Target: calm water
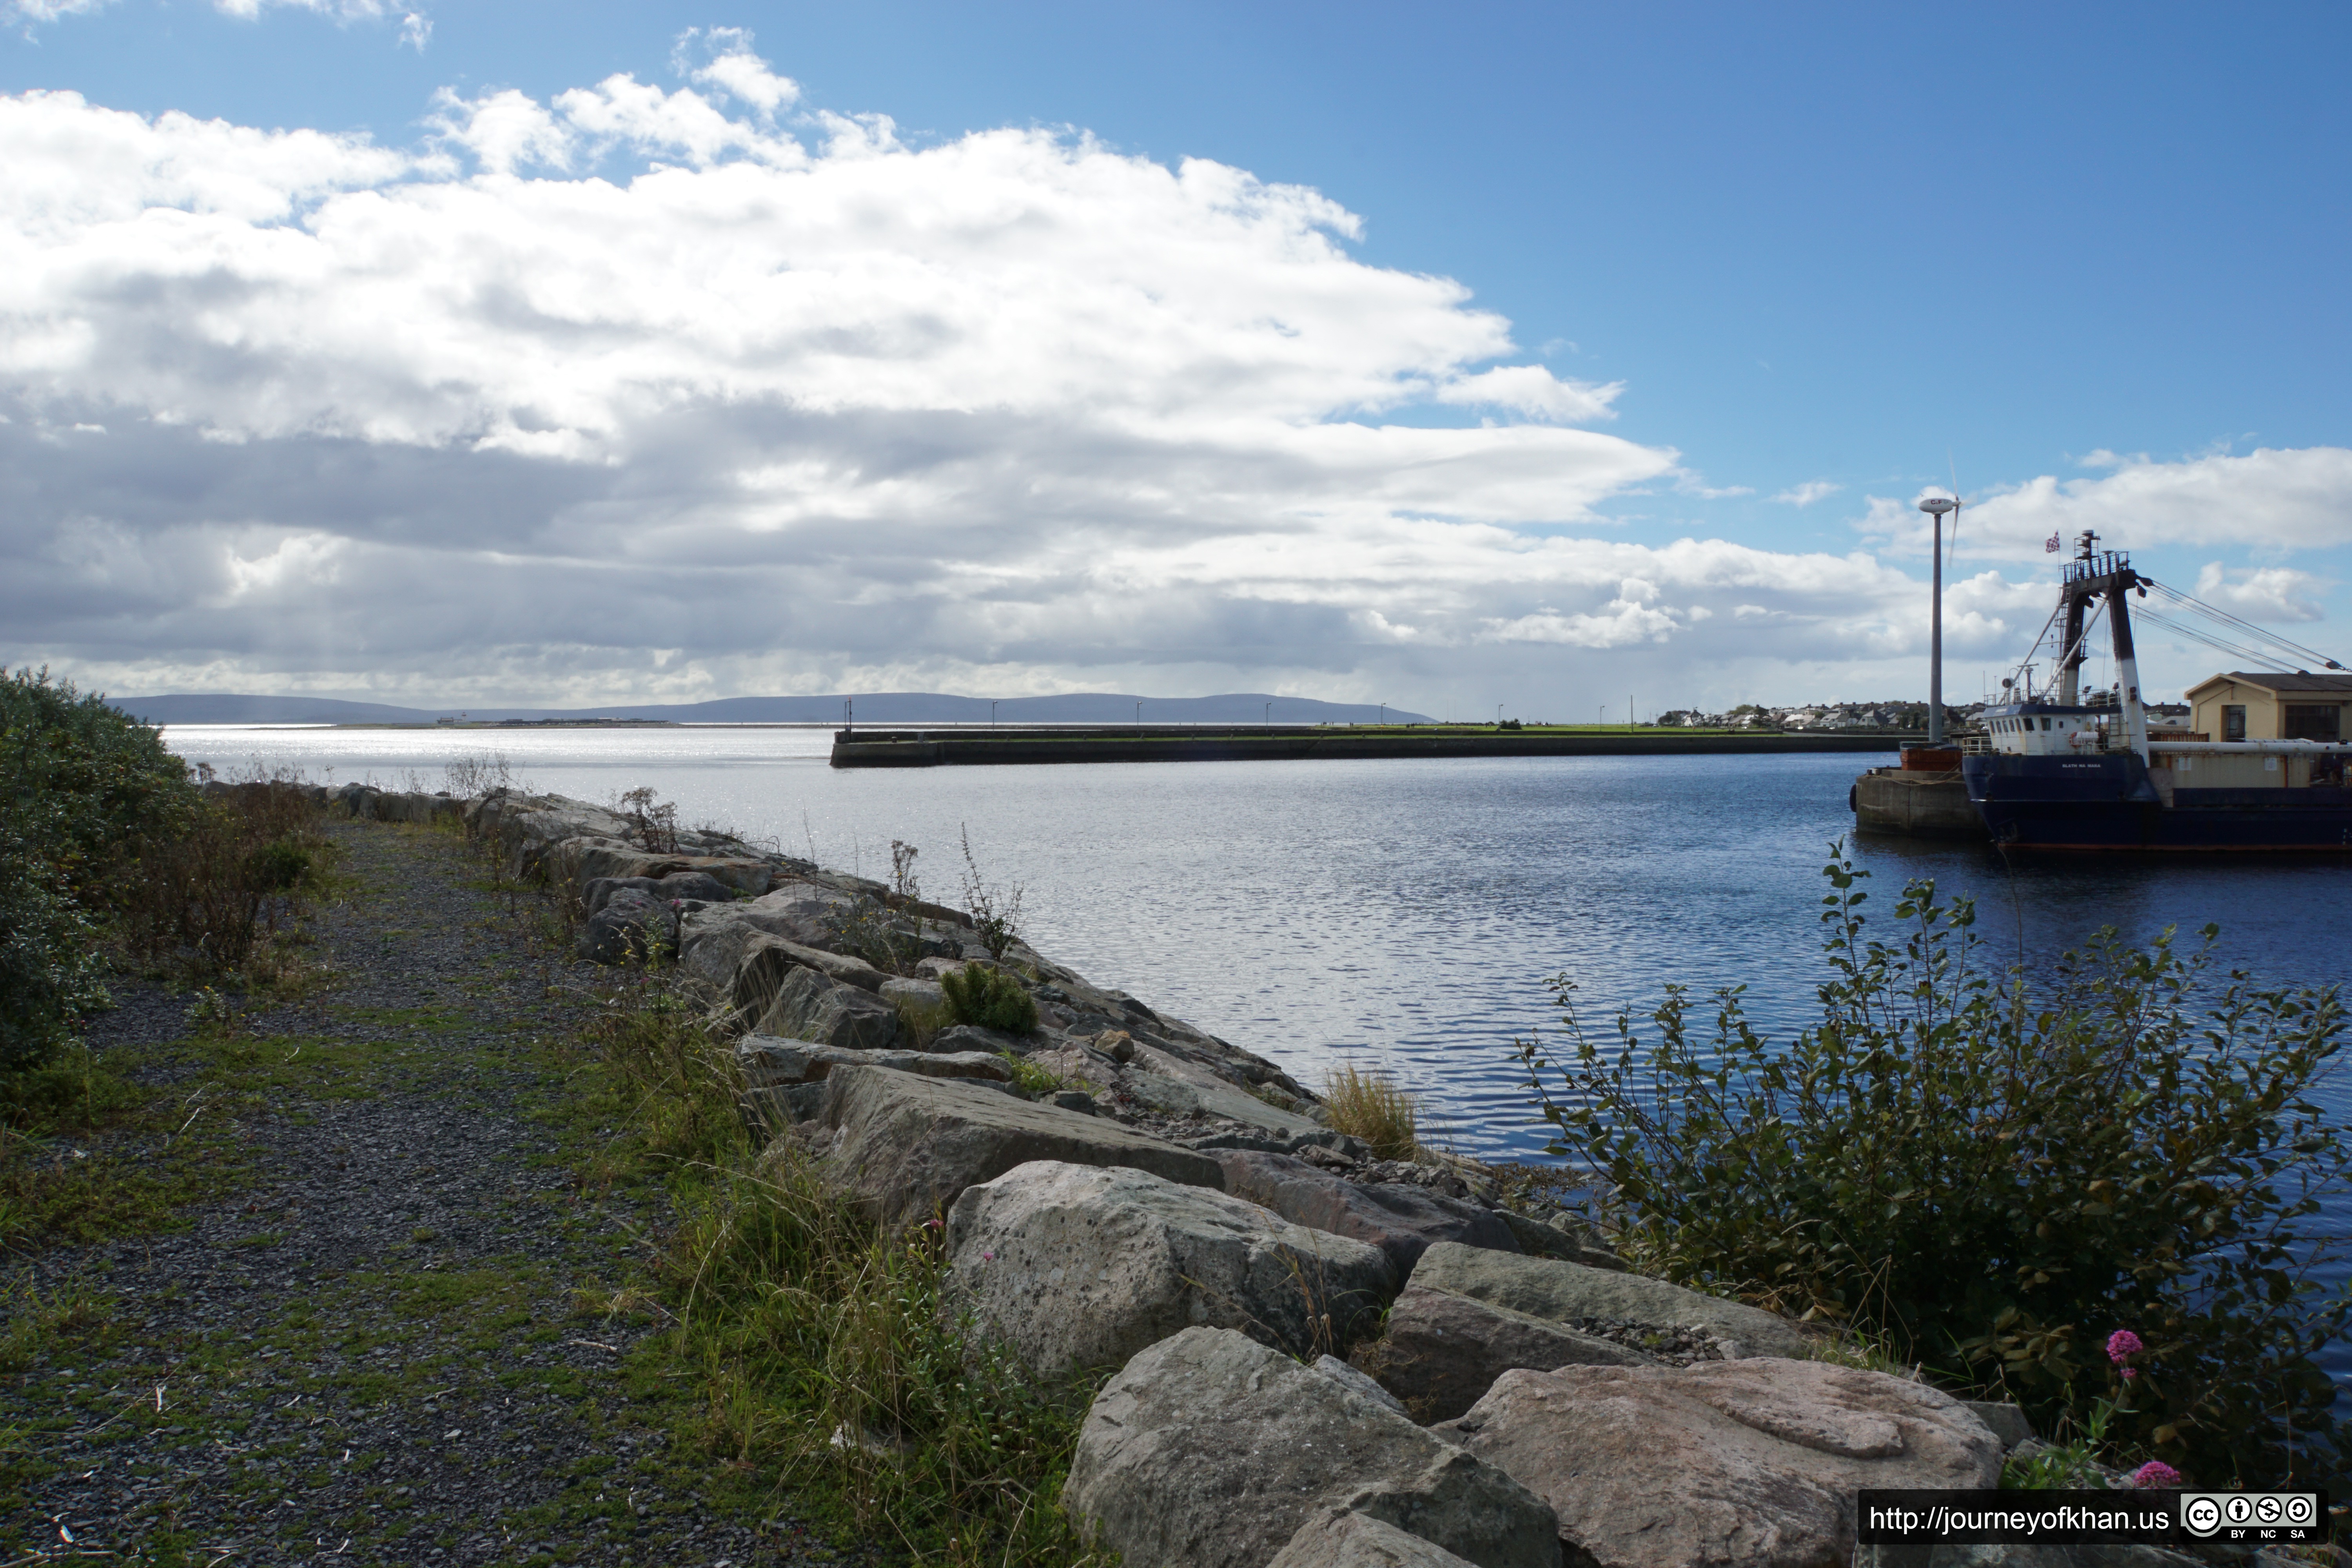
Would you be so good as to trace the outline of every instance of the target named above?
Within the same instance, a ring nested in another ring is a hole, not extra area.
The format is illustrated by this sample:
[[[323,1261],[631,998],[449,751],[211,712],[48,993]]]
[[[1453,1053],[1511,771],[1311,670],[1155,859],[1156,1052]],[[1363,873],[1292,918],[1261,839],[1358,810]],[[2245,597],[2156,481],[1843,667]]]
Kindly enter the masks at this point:
[[[1501,759],[830,770],[826,730],[536,731],[499,734],[183,727],[166,732],[174,751],[229,769],[259,760],[301,766],[311,778],[438,787],[453,755],[499,749],[532,787],[602,802],[642,784],[679,803],[682,821],[719,823],[836,867],[887,876],[892,838],[919,846],[919,869],[931,896],[956,902],[961,829],[990,879],[1022,883],[1028,933],[1041,951],[1280,1063],[1310,1087],[1339,1060],[1390,1069],[1444,1117],[1461,1147],[1493,1155],[1538,1152],[1508,1046],[1551,1018],[1542,978],[1563,970],[1578,980],[1588,1023],[1656,997],[1665,984],[1743,984],[1759,1024],[1786,1032],[1807,1013],[1821,978],[1819,872],[1832,840],[1850,830],[1846,785],[1872,756]],[[2352,864],[2062,864],[2006,870],[1990,848],[1865,837],[1854,847],[1886,911],[1905,879],[1922,875],[1979,898],[1980,929],[2002,955],[2051,956],[2110,923],[2134,938],[2218,921],[2228,961],[2279,984],[2345,979]]]

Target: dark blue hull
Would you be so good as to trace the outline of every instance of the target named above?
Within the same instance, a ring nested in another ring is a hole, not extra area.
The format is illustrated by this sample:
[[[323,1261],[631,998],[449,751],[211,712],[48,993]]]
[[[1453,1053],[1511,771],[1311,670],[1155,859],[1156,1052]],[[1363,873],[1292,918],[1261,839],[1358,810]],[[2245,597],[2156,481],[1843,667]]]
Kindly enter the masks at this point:
[[[2160,798],[2138,757],[2125,753],[2080,757],[2036,757],[1991,754],[1966,756],[1961,768],[1971,800],[1996,842],[2021,847],[2076,850],[2284,851],[2352,853],[2352,788],[2175,789],[2169,805]]]

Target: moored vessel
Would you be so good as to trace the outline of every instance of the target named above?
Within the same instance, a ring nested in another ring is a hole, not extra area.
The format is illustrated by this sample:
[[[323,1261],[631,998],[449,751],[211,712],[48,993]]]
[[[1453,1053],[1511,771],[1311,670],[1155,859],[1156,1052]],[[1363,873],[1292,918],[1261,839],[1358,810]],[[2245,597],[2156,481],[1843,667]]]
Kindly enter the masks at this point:
[[[2336,661],[2311,657],[2331,673],[2282,675],[2234,672],[2200,684],[2191,726],[2212,714],[2221,726],[2152,731],[2137,674],[2129,602],[2159,586],[2132,569],[2127,555],[2096,549],[2096,534],[2085,532],[2063,577],[2058,605],[2035,648],[2051,648],[2054,679],[2037,691],[2032,656],[2003,685],[2009,700],[1986,707],[1981,734],[1970,737],[1960,764],[1969,798],[1996,843],[2021,847],[2060,850],[2260,851],[2352,852],[2352,782],[2347,778],[2346,710],[2352,705],[2352,679]],[[2079,677],[2102,603],[2117,679],[2114,691],[2084,700]],[[2253,690],[2293,694],[2300,701],[2221,701]],[[2187,596],[2161,589],[2170,603],[2193,607]]]

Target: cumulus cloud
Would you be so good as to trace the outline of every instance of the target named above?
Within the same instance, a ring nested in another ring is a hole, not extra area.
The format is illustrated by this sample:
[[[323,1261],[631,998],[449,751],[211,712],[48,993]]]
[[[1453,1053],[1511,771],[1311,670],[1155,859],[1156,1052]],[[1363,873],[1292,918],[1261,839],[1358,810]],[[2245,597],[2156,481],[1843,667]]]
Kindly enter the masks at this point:
[[[1801,508],[1808,507],[1838,492],[1843,489],[1842,485],[1824,480],[1809,480],[1782,490],[1769,498],[1772,501]]]
[[[216,12],[243,20],[256,20],[268,9],[290,9],[325,16],[343,22],[375,21],[398,17],[401,22],[400,42],[422,49],[432,29],[429,19],[383,0],[213,0]],[[3,16],[30,25],[53,23],[66,16],[94,12],[112,4],[114,0],[8,0]]]
[[[1649,489],[1713,495],[1673,451],[1601,431],[1622,389],[1555,377],[1456,281],[1368,266],[1350,251],[1360,220],[1319,193],[1200,159],[1168,164],[1113,152],[1083,134],[1004,128],[909,146],[887,119],[815,110],[734,30],[682,38],[672,85],[620,75],[541,100],[513,90],[443,94],[418,145],[117,111],[58,92],[0,100],[0,659],[42,658],[131,688],[357,689],[423,700],[592,700],[867,686],[1037,690],[1118,680],[1169,690],[1286,682],[1346,696],[1372,681],[1535,683],[1599,656],[1826,668],[1913,657],[1925,637],[1925,585],[1872,553],[1783,553],[1717,540],[1607,537],[1604,502]],[[1999,654],[2040,623],[2047,590],[1991,576],[1953,586],[1947,640]],[[1425,418],[1432,408],[1475,410],[1475,425]]]
[[[2030,559],[2042,555],[2053,533],[2069,552],[2081,531],[2095,531],[2108,547],[2140,549],[2167,545],[2229,545],[2273,550],[2324,550],[2352,544],[2352,448],[2319,447],[2305,448],[2262,448],[2242,455],[2213,454],[2173,462],[2095,451],[2082,465],[2105,473],[2066,479],[2046,475],[1978,500],[1967,510],[1968,552],[1991,558]],[[1911,501],[1873,496],[1864,531],[1924,543],[1927,525]]]
[[[2200,569],[2194,592],[2197,598],[2253,621],[2314,621],[2325,615],[2318,596],[2328,584],[2309,573],[2284,567],[2232,569],[2212,561]]]

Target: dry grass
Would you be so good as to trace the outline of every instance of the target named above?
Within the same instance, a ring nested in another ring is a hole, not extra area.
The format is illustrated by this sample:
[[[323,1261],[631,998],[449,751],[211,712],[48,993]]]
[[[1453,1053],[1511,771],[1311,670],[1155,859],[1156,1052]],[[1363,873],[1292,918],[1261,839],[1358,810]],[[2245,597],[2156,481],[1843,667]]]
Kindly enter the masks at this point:
[[[1416,1107],[1412,1097],[1384,1073],[1362,1073],[1351,1065],[1345,1065],[1325,1075],[1324,1093],[1331,1128],[1368,1143],[1376,1157],[1384,1160],[1412,1160],[1418,1148]]]

